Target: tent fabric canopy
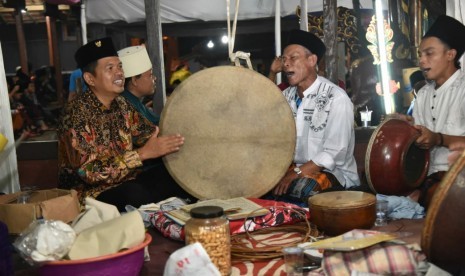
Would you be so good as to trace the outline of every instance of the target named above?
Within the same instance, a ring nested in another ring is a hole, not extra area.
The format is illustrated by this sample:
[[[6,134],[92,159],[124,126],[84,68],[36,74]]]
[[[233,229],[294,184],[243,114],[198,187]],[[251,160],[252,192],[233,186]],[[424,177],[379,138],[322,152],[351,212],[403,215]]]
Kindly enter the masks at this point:
[[[218,21],[227,20],[226,7],[226,0],[157,0],[160,1],[160,16],[162,23],[186,22],[199,20],[204,21]],[[109,1],[95,0],[87,0],[86,5],[86,17],[87,23],[99,23],[108,24],[121,21],[131,23],[145,21],[145,9],[144,0],[113,0]],[[238,14],[238,20],[254,19],[271,17],[275,16],[275,0],[244,0],[240,2]],[[281,17],[285,16],[295,14],[297,6],[301,5],[301,0],[279,0],[281,5]],[[323,0],[307,0],[308,4],[308,12],[322,11]],[[352,8],[352,0],[338,0],[336,5]],[[361,0],[361,9],[372,9],[372,0]],[[235,0],[231,0],[230,15],[232,19],[235,11]]]

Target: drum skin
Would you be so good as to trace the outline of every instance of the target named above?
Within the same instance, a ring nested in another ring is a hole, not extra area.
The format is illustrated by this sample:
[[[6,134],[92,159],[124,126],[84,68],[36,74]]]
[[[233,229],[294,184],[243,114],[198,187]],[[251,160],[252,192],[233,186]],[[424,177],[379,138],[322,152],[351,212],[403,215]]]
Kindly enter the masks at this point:
[[[421,237],[421,246],[429,261],[447,271],[453,275],[462,275],[465,271],[465,150],[456,162],[450,168],[436,189],[430,205],[428,209]]]
[[[369,186],[373,192],[388,195],[396,195],[400,196],[408,194],[421,185],[428,173],[429,161],[429,151],[418,147],[414,142],[420,135],[419,131],[412,126],[409,122],[403,120],[390,118],[384,121],[377,127],[370,138],[366,153],[365,164],[365,169]]]
[[[179,185],[192,195],[200,199],[224,199],[236,197],[260,197],[272,189],[279,181],[292,163],[296,139],[295,121],[291,109],[278,87],[264,76],[250,69],[232,66],[219,66],[197,72],[182,82],[170,96],[162,112],[160,124],[161,135],[180,134],[186,138],[184,144],[178,152],[165,156],[163,160],[168,170]]]
[[[376,216],[376,198],[373,194],[356,191],[336,191],[334,192],[328,192],[317,194],[309,198],[310,221],[316,225],[318,229],[322,231],[327,235],[336,236],[355,229],[370,229],[374,224]]]

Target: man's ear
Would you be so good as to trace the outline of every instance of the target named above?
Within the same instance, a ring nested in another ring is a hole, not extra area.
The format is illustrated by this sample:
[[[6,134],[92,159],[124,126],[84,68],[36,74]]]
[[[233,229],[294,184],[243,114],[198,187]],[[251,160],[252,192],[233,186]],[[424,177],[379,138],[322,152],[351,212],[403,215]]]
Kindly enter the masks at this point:
[[[95,77],[89,72],[83,72],[83,77],[86,83],[91,86],[95,86]]]
[[[455,58],[457,54],[457,50],[455,49],[449,49],[447,52],[447,58],[451,61],[453,61]]]
[[[318,58],[316,54],[310,54],[308,57],[309,61],[311,61],[312,66],[316,66],[318,63]]]
[[[131,76],[130,82],[131,80],[131,84],[134,86],[137,86],[137,79],[134,75],[132,78]]]

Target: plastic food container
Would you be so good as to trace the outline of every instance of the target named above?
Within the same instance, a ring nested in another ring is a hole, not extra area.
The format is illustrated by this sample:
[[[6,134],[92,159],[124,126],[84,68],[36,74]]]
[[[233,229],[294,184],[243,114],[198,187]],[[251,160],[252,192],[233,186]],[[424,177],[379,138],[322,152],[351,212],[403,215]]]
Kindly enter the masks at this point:
[[[186,244],[190,244],[198,242],[202,245],[208,254],[212,262],[218,269],[222,275],[229,275],[231,271],[231,256],[230,237],[229,222],[224,215],[224,212],[222,208],[217,206],[204,206],[194,208],[189,212],[192,218],[187,221],[185,227],[185,236]]]

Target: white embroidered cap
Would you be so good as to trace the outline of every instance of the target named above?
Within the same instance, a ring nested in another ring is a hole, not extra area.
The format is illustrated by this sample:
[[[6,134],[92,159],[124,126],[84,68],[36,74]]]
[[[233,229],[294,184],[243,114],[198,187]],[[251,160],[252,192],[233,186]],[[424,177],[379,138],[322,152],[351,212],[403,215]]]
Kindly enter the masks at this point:
[[[125,78],[127,78],[141,74],[151,69],[153,67],[146,49],[144,46],[131,46],[118,51],[118,55],[122,63],[123,68],[124,72]]]

